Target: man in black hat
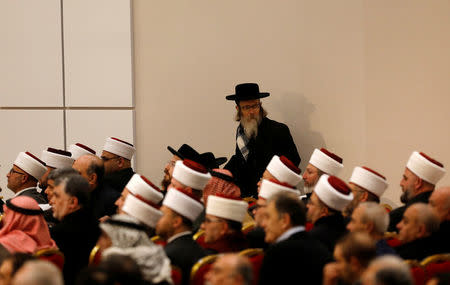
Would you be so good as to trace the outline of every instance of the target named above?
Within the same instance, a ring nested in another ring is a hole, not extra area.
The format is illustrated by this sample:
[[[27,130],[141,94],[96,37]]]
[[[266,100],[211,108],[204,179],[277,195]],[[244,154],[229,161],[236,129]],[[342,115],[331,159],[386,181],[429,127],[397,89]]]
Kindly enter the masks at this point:
[[[274,155],[285,156],[297,166],[298,166],[301,160],[289,129],[286,125],[267,118],[267,113],[261,105],[260,98],[268,97],[270,93],[263,93],[259,92],[259,86],[255,83],[244,83],[236,86],[235,90],[237,94],[226,96],[226,100],[235,100],[237,113],[235,120],[241,123],[237,126],[236,141],[236,148],[235,153],[224,168],[231,171],[236,180],[236,184],[240,187],[242,197],[257,196],[257,183],[271,159]]]
[[[219,166],[227,161],[227,158],[221,157],[216,158],[212,152],[207,152],[200,154],[193,148],[189,144],[184,144],[177,150],[176,150],[170,146],[166,147],[173,155],[171,159],[167,163],[164,169],[164,176],[161,182],[162,189],[165,193],[167,191],[167,187],[171,184],[172,174],[176,161],[181,160],[188,159],[194,161],[203,165],[209,170],[216,168],[219,168]]]

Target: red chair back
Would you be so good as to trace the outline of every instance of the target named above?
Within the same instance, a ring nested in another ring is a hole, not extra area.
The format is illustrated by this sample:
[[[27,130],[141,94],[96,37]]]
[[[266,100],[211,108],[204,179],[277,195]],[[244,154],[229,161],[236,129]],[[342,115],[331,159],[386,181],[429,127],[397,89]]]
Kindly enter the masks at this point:
[[[91,251],[89,258],[89,265],[99,265],[101,261],[101,252],[100,247],[96,245]]]
[[[50,248],[52,249],[43,249],[38,251],[33,255],[41,260],[45,260],[50,262],[54,264],[62,271],[64,266],[65,260],[65,258],[63,254],[59,249],[55,248]]]
[[[203,285],[205,282],[205,275],[208,273],[216,259],[217,259],[218,255],[210,255],[201,259],[192,267],[191,274],[191,280],[190,284],[193,285]]]
[[[430,256],[424,259],[421,263],[421,264],[425,269],[427,279],[431,279],[432,278],[437,274],[442,273],[446,273],[450,272],[450,255],[449,253],[447,254],[438,254]]]
[[[252,248],[250,249],[246,249],[238,253],[240,255],[248,257],[252,265],[253,271],[253,283],[254,285],[258,284],[259,280],[260,270],[264,257],[264,253],[263,249],[257,248]]]
[[[182,272],[180,268],[176,266],[172,265],[171,268],[171,274],[172,280],[174,285],[181,285],[182,283]]]
[[[159,236],[157,234],[155,237],[154,235],[151,239],[155,244],[160,245],[163,247],[165,247],[167,243],[168,242]]]
[[[411,274],[414,280],[414,284],[417,285],[425,285],[426,279],[426,274],[424,269],[417,260],[406,260],[404,261],[410,268]]]

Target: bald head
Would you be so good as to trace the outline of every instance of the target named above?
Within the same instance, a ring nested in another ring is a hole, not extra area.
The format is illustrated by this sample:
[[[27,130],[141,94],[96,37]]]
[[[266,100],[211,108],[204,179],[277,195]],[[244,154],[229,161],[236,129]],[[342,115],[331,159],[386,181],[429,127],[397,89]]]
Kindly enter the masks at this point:
[[[83,155],[78,158],[74,163],[72,167],[74,169],[80,173],[80,175],[88,181],[90,190],[94,190],[102,182],[105,170],[104,169],[104,164],[102,160],[98,157],[94,155],[86,154],[88,155]]]
[[[399,230],[399,234],[398,238],[405,243],[429,236],[438,230],[440,222],[438,217],[430,205],[423,203],[415,203],[407,208],[400,223],[396,226]]]
[[[429,204],[433,209],[439,218],[441,222],[448,221],[450,220],[450,186],[445,186],[447,187],[442,187],[435,190],[433,192],[429,199]]]
[[[211,285],[225,284],[229,284],[250,285],[252,282],[253,273],[251,264],[247,258],[236,254],[226,254],[219,257],[213,265],[211,269],[206,276],[206,278]]]

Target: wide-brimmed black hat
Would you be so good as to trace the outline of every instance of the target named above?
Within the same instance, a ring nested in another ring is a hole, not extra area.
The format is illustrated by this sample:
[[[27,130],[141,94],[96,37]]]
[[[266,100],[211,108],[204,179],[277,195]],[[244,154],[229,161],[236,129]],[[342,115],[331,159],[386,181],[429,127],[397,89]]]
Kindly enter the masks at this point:
[[[267,97],[271,94],[270,93],[262,92],[264,93],[259,92],[259,88],[258,84],[254,83],[244,83],[236,86],[235,89],[236,94],[226,96],[227,101],[228,100],[233,100],[237,102],[241,101],[252,100]]]
[[[187,144],[183,144],[178,150],[173,149],[171,146],[167,146],[167,148],[172,154],[177,156],[184,160],[185,159],[189,159],[194,161],[200,163],[200,155],[197,151]]]
[[[225,157],[221,157],[215,158],[214,154],[211,152],[206,152],[201,154],[200,155],[200,163],[209,169],[219,168],[219,166],[227,161],[227,158]]]

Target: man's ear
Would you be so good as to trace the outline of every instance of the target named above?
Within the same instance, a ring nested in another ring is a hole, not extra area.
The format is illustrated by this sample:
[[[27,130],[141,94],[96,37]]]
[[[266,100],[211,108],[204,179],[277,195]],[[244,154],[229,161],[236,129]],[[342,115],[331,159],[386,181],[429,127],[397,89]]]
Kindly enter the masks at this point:
[[[414,186],[415,190],[417,190],[421,188],[423,186],[424,182],[421,178],[417,177],[416,181],[414,182]]]
[[[417,238],[421,238],[426,236],[427,234],[427,232],[425,224],[421,223],[422,224],[417,224]]]
[[[281,220],[282,225],[284,229],[286,229],[290,227],[291,225],[291,218],[288,213],[283,213],[280,220]]]
[[[172,225],[175,228],[177,228],[181,226],[182,224],[182,217],[178,215],[177,214],[173,220]]]
[[[361,194],[360,202],[366,202],[368,199],[368,193],[369,192],[365,191]]]
[[[69,207],[72,209],[76,209],[79,205],[79,201],[77,197],[73,196],[69,199]]]
[[[123,167],[125,163],[125,159],[122,157],[120,157],[117,159],[119,167]]]
[[[97,184],[98,182],[98,177],[97,173],[93,172],[95,173],[90,174],[89,177],[89,181],[87,181],[91,184]]]

